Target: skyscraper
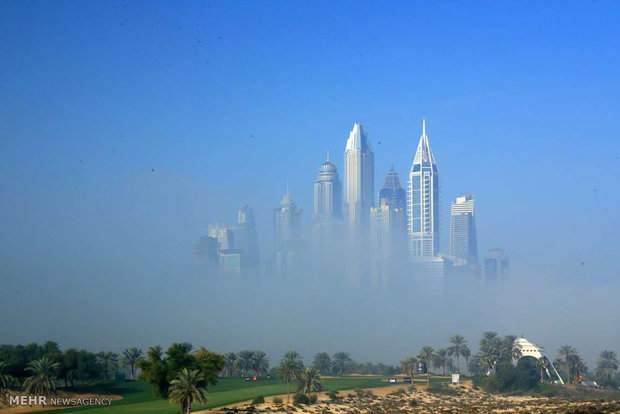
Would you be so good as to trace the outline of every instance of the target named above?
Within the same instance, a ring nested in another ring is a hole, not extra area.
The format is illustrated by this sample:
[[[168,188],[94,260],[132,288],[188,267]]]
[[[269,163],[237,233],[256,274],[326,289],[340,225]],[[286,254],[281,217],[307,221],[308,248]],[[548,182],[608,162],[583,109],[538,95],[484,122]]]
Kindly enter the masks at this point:
[[[337,170],[334,164],[330,160],[328,151],[326,161],[320,165],[314,187],[314,206],[313,235],[314,253],[318,254],[314,263],[329,263],[333,265],[336,261],[342,245],[342,185],[339,179]],[[325,272],[326,268],[319,271]]]
[[[279,207],[273,210],[274,232],[274,245],[276,269],[280,274],[289,269],[296,261],[296,259],[300,252],[301,236],[301,218],[302,210],[298,208],[296,204],[293,200],[287,185],[287,192],[283,197]]]
[[[329,153],[328,151],[326,161],[320,166],[314,186],[314,224],[329,224],[341,221],[342,217],[342,186],[339,180],[337,169],[334,164],[330,162]]]
[[[370,208],[371,234],[371,248],[375,256],[389,258],[401,254],[399,247],[406,243],[407,226],[406,215],[406,192],[400,185],[398,174],[392,167],[386,175],[383,188],[379,192],[379,206]]]
[[[495,248],[488,251],[484,262],[484,266],[485,282],[491,284],[498,282],[502,282],[507,278],[509,267],[509,258],[504,255],[504,249]]]
[[[355,123],[347,141],[344,156],[344,214],[346,224],[351,234],[358,234],[366,232],[369,226],[370,207],[374,206],[374,157],[368,137],[361,124]]]
[[[235,248],[243,250],[246,254],[245,259],[245,265],[249,268],[255,268],[258,266],[259,258],[259,252],[258,241],[253,210],[249,205],[246,205],[238,210],[238,215],[237,226],[233,228],[234,240]]]
[[[408,231],[410,239],[410,257],[414,258],[439,256],[439,178],[436,163],[429,142],[425,127],[425,120],[423,120],[423,129],[409,174],[408,196]]]
[[[470,193],[455,198],[457,199],[451,202],[450,221],[450,255],[455,262],[455,265],[477,265],[478,261],[477,242],[474,208],[474,195]]]

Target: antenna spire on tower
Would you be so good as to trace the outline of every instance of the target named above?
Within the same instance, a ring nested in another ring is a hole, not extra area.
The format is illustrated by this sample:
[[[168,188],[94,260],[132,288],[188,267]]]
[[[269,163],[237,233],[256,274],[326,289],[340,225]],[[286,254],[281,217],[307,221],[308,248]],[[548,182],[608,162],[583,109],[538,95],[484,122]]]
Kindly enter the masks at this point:
[[[425,126],[425,118],[423,118],[423,134],[421,135],[426,135]]]
[[[330,154],[328,149],[327,152],[327,162],[330,162]]]

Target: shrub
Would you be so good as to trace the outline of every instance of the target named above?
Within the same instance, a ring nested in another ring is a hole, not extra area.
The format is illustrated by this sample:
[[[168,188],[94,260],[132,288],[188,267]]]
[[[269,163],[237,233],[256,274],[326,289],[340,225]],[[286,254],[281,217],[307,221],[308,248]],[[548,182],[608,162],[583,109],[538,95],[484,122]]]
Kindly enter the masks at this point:
[[[315,404],[317,402],[318,398],[317,394],[313,393],[313,394],[308,395],[308,404]]]
[[[295,394],[294,401],[294,405],[299,405],[303,404],[308,405],[309,403],[308,397],[304,394],[298,393],[299,394]]]
[[[549,398],[557,396],[559,392],[562,389],[559,386],[551,384],[542,384],[540,387],[540,393],[544,396]]]
[[[282,398],[278,397],[274,397],[273,402],[275,404],[282,404],[283,401]]]
[[[390,395],[398,396],[402,396],[402,395],[406,394],[406,390],[403,388],[399,388],[396,390],[391,392]]]
[[[510,364],[500,366],[495,375],[483,376],[477,376],[473,378],[473,384],[484,389],[486,391],[492,393],[500,393],[536,390],[539,386],[537,373],[532,368],[529,363],[522,363],[523,360],[520,360],[516,367]]]
[[[343,397],[339,395],[338,391],[337,390],[335,391],[331,391],[327,392],[327,396],[328,396],[330,400],[334,401],[338,401],[343,399]]]
[[[414,391],[416,390],[416,386],[413,384],[411,384],[407,389],[410,391]]]
[[[427,388],[427,392],[432,393],[446,395],[459,395],[459,394],[457,390],[450,387],[445,383],[433,383]]]
[[[252,404],[261,404],[265,402],[264,396],[260,395],[262,396],[257,396],[252,400]]]
[[[408,404],[409,404],[409,406],[413,407],[418,406],[418,401],[415,399],[411,399],[413,400],[410,400]]]

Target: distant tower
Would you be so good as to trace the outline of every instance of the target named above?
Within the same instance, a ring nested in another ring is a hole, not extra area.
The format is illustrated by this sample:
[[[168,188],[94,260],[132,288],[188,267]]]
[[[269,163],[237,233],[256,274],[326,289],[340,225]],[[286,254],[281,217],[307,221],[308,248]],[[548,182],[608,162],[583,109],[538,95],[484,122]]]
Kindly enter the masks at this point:
[[[470,193],[456,198],[456,200],[451,202],[450,221],[450,256],[458,261],[454,264],[477,265],[478,261],[477,242],[474,208],[474,195]]]
[[[371,149],[370,142],[366,133],[361,124],[355,123],[347,141],[344,156],[344,214],[346,224],[351,234],[357,234],[365,232],[369,226],[370,207],[374,206],[374,155]]]
[[[337,169],[334,164],[330,162],[329,153],[328,151],[327,159],[319,168],[317,178],[314,185],[314,224],[320,224],[338,222],[342,220],[342,186],[339,180]]]
[[[246,263],[249,268],[255,268],[258,266],[259,258],[259,248],[253,209],[248,205],[246,205],[238,210],[238,226],[234,228],[234,234],[235,248],[244,250],[246,256]]]
[[[410,239],[410,257],[414,258],[439,256],[439,176],[434,156],[431,150],[425,128],[425,120],[423,120],[423,129],[409,174],[408,197],[408,232]]]
[[[371,232],[371,245],[374,252],[380,256],[389,257],[400,253],[398,248],[406,242],[407,227],[406,214],[406,192],[400,185],[398,174],[392,167],[386,175],[383,188],[379,192],[379,206],[370,208]]]
[[[509,258],[504,255],[504,250],[496,248],[488,250],[484,263],[484,267],[485,281],[488,283],[503,282],[507,277],[509,269]]]
[[[301,218],[302,210],[298,208],[292,198],[287,183],[287,192],[283,197],[279,207],[273,210],[274,232],[274,246],[276,266],[278,271],[282,272],[294,264],[299,253],[301,238]]]

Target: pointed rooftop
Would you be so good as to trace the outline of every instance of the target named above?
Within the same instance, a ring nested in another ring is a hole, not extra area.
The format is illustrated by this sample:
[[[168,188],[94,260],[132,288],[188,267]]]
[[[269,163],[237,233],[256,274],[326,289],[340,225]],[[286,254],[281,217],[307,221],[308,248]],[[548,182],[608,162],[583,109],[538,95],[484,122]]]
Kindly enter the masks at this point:
[[[390,169],[386,174],[383,188],[388,188],[392,190],[395,190],[401,187],[398,174],[394,169],[392,164]]]
[[[429,142],[427,134],[426,136],[425,120],[423,118],[422,132],[415,155],[414,159],[413,164],[421,164],[426,163],[435,164],[435,160]]]
[[[365,130],[364,131],[363,125],[359,123],[355,123],[353,128],[350,133],[346,146],[346,150],[356,150],[354,149],[363,150],[371,150],[371,145]]]

